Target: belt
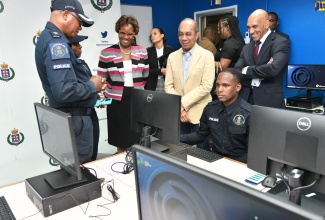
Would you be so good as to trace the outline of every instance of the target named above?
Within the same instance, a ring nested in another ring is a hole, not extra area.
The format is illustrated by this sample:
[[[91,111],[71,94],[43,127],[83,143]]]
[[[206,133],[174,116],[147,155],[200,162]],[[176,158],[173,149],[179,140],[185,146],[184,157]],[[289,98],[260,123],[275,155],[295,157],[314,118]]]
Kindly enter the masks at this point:
[[[65,108],[67,107],[63,107],[61,108],[56,108],[59,110],[64,112],[69,113],[73,116],[86,116],[91,114],[91,108],[83,108],[69,107]]]

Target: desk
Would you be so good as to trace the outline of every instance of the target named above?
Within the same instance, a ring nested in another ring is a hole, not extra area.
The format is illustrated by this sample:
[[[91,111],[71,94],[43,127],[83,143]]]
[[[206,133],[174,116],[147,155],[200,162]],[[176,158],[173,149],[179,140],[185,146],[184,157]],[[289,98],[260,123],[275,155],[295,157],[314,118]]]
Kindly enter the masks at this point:
[[[138,219],[138,215],[136,195],[136,191],[134,173],[126,174],[117,173],[111,170],[112,163],[121,162],[125,162],[125,154],[121,154],[106,158],[105,158],[85,164],[86,167],[95,169],[99,178],[105,178],[105,181],[114,179],[114,187],[116,192],[120,194],[120,199],[115,203],[104,206],[110,210],[103,208],[97,206],[109,203],[105,198],[100,198],[90,201],[86,214],[83,212],[87,209],[88,202],[46,218],[49,220],[60,220],[69,218],[81,220],[84,219],[90,219],[89,216],[106,215],[111,211],[110,215],[100,217],[103,219],[127,219],[134,220]],[[188,163],[192,164],[223,176],[259,190],[263,189],[262,185],[255,186],[245,183],[245,179],[256,173],[256,172],[247,168],[245,164],[240,163],[224,158],[212,163],[209,163],[191,156],[188,156]],[[40,219],[45,219],[43,215],[39,213],[36,207],[26,195],[25,184],[24,182],[0,188],[0,196],[5,196],[17,220],[38,213],[32,217],[27,219],[39,220]],[[102,196],[108,199],[112,199],[110,192],[104,186]],[[123,164],[114,164],[114,170],[119,171],[123,171]]]

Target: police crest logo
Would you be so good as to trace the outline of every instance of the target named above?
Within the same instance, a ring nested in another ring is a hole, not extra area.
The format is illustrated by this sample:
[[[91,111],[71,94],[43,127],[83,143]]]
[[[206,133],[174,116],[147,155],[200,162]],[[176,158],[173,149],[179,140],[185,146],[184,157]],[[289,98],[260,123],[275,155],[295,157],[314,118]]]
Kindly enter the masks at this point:
[[[233,119],[233,123],[238,126],[243,125],[245,122],[245,118],[241,115],[236,115]]]
[[[44,105],[49,106],[49,99],[46,93],[45,93],[43,97],[41,99],[41,103]]]
[[[38,30],[36,34],[33,38],[33,44],[36,46],[37,41],[42,32],[39,30]]]
[[[14,70],[10,67],[9,66],[7,63],[3,62],[3,64],[1,64],[1,71],[0,80],[8,82],[9,81],[14,78],[15,74]]]
[[[67,43],[51,43],[49,44],[50,48],[51,56],[52,60],[60,59],[65,58],[70,58],[69,52],[68,49]]]
[[[3,5],[2,1],[0,1],[0,12],[1,14],[4,10],[4,3]]]
[[[15,128],[11,131],[11,135],[10,133],[7,138],[7,142],[11,145],[13,145],[17,146],[23,142],[24,141],[24,137],[23,133],[19,132],[17,128],[16,130]]]
[[[113,3],[113,0],[91,0],[91,3],[93,7],[97,10],[98,10],[102,13],[103,13],[111,8]]]

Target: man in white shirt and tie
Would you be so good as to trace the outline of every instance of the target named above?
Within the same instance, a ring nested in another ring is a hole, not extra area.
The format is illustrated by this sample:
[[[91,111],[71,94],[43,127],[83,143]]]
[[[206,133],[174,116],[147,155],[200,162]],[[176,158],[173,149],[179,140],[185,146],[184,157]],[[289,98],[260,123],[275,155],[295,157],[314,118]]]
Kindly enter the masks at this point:
[[[241,70],[243,78],[242,82],[243,86],[240,97],[251,104],[279,108],[284,108],[284,101],[282,85],[283,76],[286,69],[290,51],[290,41],[270,30],[269,25],[268,13],[261,9],[256,9],[249,17],[247,23],[248,32],[252,37],[252,41],[243,48],[239,59],[234,68]],[[254,55],[257,58],[254,60]]]

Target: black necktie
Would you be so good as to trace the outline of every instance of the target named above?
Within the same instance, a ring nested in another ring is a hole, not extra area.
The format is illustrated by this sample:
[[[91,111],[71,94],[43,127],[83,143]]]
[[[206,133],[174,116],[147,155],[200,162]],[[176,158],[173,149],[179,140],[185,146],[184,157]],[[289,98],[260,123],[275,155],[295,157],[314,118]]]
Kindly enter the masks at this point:
[[[259,41],[257,41],[255,45],[254,50],[253,57],[255,65],[256,63],[259,49],[259,46],[261,42]]]

